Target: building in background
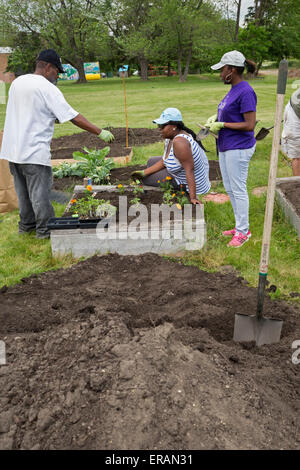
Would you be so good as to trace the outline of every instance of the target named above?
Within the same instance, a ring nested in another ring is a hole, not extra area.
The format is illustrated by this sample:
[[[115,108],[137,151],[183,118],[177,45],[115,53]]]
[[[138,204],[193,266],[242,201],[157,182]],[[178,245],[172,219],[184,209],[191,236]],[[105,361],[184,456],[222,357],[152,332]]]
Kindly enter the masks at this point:
[[[13,49],[8,47],[0,47],[0,81],[7,83],[11,83],[14,79],[15,78],[15,74],[11,72],[6,72],[7,65],[8,63],[8,59],[9,55],[13,52]]]

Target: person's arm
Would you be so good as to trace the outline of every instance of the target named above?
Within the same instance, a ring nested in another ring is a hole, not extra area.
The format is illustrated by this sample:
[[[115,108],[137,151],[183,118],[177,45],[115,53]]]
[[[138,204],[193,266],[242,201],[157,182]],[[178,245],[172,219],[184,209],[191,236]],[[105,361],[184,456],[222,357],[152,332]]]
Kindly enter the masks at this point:
[[[185,171],[189,190],[190,201],[194,204],[202,204],[197,198],[196,193],[196,186],[194,170],[194,162],[190,143],[186,139],[179,137],[174,140],[173,144],[173,148],[174,154],[181,164]]]
[[[98,135],[100,134],[102,130],[93,124],[88,121],[82,114],[78,114],[75,118],[71,119],[71,122],[78,127],[87,131],[94,134]]]
[[[165,167],[162,157],[158,162],[153,165],[149,167],[144,170],[144,176],[148,176],[161,170],[165,168]]]
[[[252,111],[251,112],[243,113],[244,121],[245,122],[234,122],[232,123],[228,122],[224,122],[224,128],[226,128],[236,130],[249,132],[254,130],[256,121],[256,112]]]

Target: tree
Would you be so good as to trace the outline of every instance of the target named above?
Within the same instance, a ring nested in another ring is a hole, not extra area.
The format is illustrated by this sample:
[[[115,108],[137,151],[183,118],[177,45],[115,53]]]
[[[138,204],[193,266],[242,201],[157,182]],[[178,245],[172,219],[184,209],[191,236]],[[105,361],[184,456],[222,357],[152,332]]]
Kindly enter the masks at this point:
[[[252,22],[248,27],[244,29],[240,32],[238,46],[240,51],[244,54],[247,59],[253,60],[257,64],[257,68],[255,74],[257,75],[263,61],[269,57],[269,53],[272,43],[270,33],[265,26],[257,26]]]
[[[104,0],[99,8],[100,14],[111,32],[115,41],[123,51],[124,57],[131,59],[135,59],[138,63],[140,67],[142,80],[148,80],[148,64],[152,57],[153,46],[158,33],[155,26],[152,21],[150,14],[157,0],[151,2],[143,0],[138,1],[134,0]]]
[[[39,34],[35,33],[30,33],[18,32],[15,37],[12,44],[13,52],[9,55],[8,60],[7,71],[14,72],[16,76],[26,73],[30,73],[34,72],[36,59],[40,50],[41,50],[42,46],[41,40]]]
[[[247,24],[247,29],[251,25],[257,28],[264,28],[268,35],[270,42],[267,58],[279,61],[283,58],[287,58],[292,56],[297,58],[300,57],[300,31],[299,27],[300,17],[300,5],[299,0],[255,0],[255,6],[248,9],[248,14],[246,18]],[[253,33],[255,33],[254,29],[252,28]]]
[[[97,21],[91,14],[97,0],[29,0],[25,2],[21,0],[0,0],[0,6],[1,14],[5,16],[10,23],[18,30],[27,33],[34,33],[38,34],[46,46],[56,49],[60,56],[78,70],[79,76],[79,82],[86,82],[83,62],[89,59],[89,51],[90,37],[94,35],[95,29],[97,29]]]

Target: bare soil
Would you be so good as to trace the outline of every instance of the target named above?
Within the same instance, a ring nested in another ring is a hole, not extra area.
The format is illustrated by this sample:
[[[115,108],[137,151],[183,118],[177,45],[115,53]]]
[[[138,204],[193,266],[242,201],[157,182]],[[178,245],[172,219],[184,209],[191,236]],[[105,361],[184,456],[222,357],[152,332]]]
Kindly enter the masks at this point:
[[[118,183],[126,184],[130,184],[130,176],[133,171],[145,169],[147,167],[144,165],[132,165],[134,166],[121,167],[112,169],[110,175],[110,180],[111,184],[120,184]],[[69,190],[76,185],[83,185],[83,179],[76,177],[65,177],[63,178],[54,178],[52,189],[62,191]],[[221,174],[218,160],[209,160],[209,175],[210,181],[214,181],[221,180]]]
[[[132,148],[126,148],[126,128],[113,128],[109,130],[113,133],[115,140],[110,143],[106,143],[98,137],[88,132],[83,132],[67,136],[63,136],[58,138],[52,139],[51,146],[51,159],[72,159],[74,151],[83,151],[83,147],[101,149],[108,146],[110,147],[110,152],[107,157],[114,157],[127,156],[130,152]],[[141,145],[146,145],[161,141],[162,141],[161,135],[158,129],[134,128],[128,128],[128,145],[129,147]]]
[[[292,342],[300,338],[300,317],[298,308],[283,302],[271,301],[266,294],[264,316],[281,318],[284,322],[281,343],[258,348],[252,343],[237,344],[232,341],[235,313],[255,314],[258,291],[250,287],[228,267],[221,273],[209,273],[151,254],[136,256],[95,256],[70,268],[24,278],[22,284],[7,288],[3,287],[0,292],[0,338],[6,342],[8,365],[0,367],[0,449],[7,449],[244,449],[300,449],[299,420],[300,397],[299,366],[292,363]]]
[[[290,201],[299,217],[300,217],[300,181],[296,181],[292,182],[289,182],[280,184],[279,188],[281,189],[287,199]]]

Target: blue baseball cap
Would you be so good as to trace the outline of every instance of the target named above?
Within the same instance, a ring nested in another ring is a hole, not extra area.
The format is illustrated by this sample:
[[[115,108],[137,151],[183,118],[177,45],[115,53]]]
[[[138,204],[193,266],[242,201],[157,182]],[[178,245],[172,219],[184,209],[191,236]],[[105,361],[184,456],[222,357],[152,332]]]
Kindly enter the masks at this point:
[[[177,108],[168,108],[164,110],[159,118],[152,121],[154,123],[159,124],[157,125],[164,124],[165,124],[171,121],[175,121],[182,122],[182,116],[180,112]]]

